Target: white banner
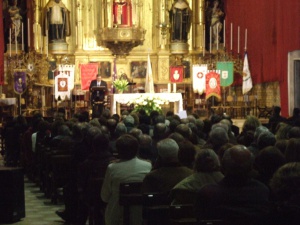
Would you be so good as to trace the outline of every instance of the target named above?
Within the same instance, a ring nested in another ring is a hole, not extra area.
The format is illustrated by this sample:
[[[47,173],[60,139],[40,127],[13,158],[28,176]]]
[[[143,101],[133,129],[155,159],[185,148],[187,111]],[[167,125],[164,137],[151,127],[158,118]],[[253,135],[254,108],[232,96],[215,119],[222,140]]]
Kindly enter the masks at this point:
[[[193,89],[194,93],[199,93],[200,95],[204,93],[206,88],[206,78],[205,76],[207,72],[207,65],[193,65]]]

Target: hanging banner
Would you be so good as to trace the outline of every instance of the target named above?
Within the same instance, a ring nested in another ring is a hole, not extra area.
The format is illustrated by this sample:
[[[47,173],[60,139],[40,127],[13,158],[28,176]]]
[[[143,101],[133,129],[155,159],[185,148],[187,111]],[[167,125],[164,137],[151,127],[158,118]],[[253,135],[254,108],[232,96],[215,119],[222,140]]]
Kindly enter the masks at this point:
[[[62,73],[67,74],[69,77],[69,81],[68,85],[69,89],[73,89],[74,87],[74,79],[75,69],[75,65],[58,65],[59,74]]]
[[[60,97],[63,101],[64,100],[70,99],[71,95],[71,89],[69,85],[70,83],[70,76],[67,74],[63,72],[60,73],[60,74],[55,77],[55,99],[57,100],[60,95]]]
[[[81,89],[84,90],[89,90],[90,85],[91,81],[96,79],[96,76],[98,72],[98,63],[89,63],[85,64],[81,64],[79,65],[80,69],[81,85]]]
[[[26,72],[25,72],[17,71],[19,72],[14,72],[13,76],[14,80],[14,92],[18,94],[23,94],[26,90]]]
[[[218,98],[219,99],[221,99],[221,95],[220,80],[220,74],[215,71],[211,71],[206,74],[206,99],[207,99],[212,96],[214,96]]]
[[[194,93],[199,93],[200,95],[204,93],[206,88],[206,83],[205,76],[207,72],[207,65],[193,65],[193,89]]]
[[[171,66],[170,69],[170,80],[172,83],[176,83],[183,82],[183,75],[184,67],[182,66]]]
[[[217,62],[216,66],[217,70],[220,70],[221,86],[224,87],[230,86],[233,82],[233,62]]]

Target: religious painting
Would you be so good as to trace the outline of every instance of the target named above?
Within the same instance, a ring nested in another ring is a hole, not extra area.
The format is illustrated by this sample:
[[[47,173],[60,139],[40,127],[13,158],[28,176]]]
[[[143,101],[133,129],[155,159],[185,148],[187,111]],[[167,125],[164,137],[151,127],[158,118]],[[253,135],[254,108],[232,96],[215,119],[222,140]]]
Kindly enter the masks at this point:
[[[14,89],[15,93],[19,94],[23,94],[26,90],[26,72],[20,71],[16,71],[16,73],[15,71],[13,75],[14,81]]]
[[[112,77],[111,76],[111,62],[107,61],[103,61],[105,62],[89,62],[92,63],[97,63],[98,65],[98,74],[101,74],[103,79],[108,78]]]
[[[182,82],[183,80],[184,67],[182,66],[171,66],[170,69],[170,80],[173,84],[174,83]]]
[[[68,79],[66,78],[58,78],[58,90],[59,92],[63,92],[68,91]]]
[[[145,78],[147,73],[147,61],[133,61],[135,62],[131,62],[131,77],[134,78]]]

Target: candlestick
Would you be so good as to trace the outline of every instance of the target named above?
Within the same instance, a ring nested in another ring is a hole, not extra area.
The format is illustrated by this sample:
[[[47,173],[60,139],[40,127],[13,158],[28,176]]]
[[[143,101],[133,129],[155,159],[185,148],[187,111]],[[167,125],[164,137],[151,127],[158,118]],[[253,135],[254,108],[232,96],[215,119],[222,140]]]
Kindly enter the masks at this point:
[[[247,49],[247,29],[245,29],[245,52]]]
[[[238,25],[238,46],[237,53],[240,53],[240,28]]]
[[[212,50],[212,28],[210,25],[210,54]]]
[[[24,51],[24,27],[23,22],[21,28],[22,26],[22,38],[21,36],[22,40],[22,51]]]
[[[232,43],[233,31],[233,24],[231,23],[230,37],[230,49],[232,52],[232,45],[233,41]]]
[[[225,38],[226,37],[225,32],[226,30],[225,29],[226,25],[225,20],[224,18],[224,22],[223,35],[223,45],[225,50],[225,41],[226,43]]]
[[[30,20],[28,17],[27,24],[27,29],[28,31],[27,30],[28,42],[28,48],[30,48]]]
[[[172,84],[168,83],[168,93],[171,93],[171,85]]]
[[[11,45],[12,41],[10,40],[12,40],[11,27],[9,31],[10,37],[9,41],[10,49],[10,58],[11,56]]]

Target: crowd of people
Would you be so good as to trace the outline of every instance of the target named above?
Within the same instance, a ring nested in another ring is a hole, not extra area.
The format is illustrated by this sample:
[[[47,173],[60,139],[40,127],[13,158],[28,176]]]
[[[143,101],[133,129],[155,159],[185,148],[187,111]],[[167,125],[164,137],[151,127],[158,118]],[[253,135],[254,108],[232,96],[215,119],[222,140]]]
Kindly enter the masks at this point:
[[[195,113],[182,118],[169,111],[164,115],[154,111],[148,116],[143,110],[136,112],[123,111],[121,115],[111,113],[105,108],[100,117],[90,119],[88,112],[77,113],[69,120],[65,119],[63,110],[59,111],[52,121],[45,120],[40,113],[36,113],[28,124],[24,117],[19,116],[6,124],[2,132],[6,146],[6,164],[13,166],[19,165],[23,166],[29,178],[38,182],[37,166],[39,162],[36,156],[40,151],[60,151],[71,155],[72,172],[64,188],[64,198],[65,210],[56,213],[66,221],[81,225],[85,224],[88,217],[88,209],[82,198],[89,191],[88,182],[92,176],[101,176],[103,180],[102,186],[97,192],[106,206],[104,217],[106,225],[122,224],[122,207],[119,203],[119,185],[125,182],[141,182],[142,193],[163,193],[167,195],[171,204],[194,204],[195,216],[198,220],[211,219],[230,221],[244,221],[239,224],[259,224],[290,225],[297,224],[300,220],[300,120],[299,109],[295,109],[293,117],[286,119],[280,116],[280,107],[275,107],[269,123],[263,125],[256,116],[247,116],[241,130],[233,124],[231,118],[225,115],[211,115],[210,118],[202,119]],[[131,224],[141,225],[143,219],[141,210],[137,209],[131,219]]]

